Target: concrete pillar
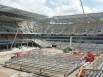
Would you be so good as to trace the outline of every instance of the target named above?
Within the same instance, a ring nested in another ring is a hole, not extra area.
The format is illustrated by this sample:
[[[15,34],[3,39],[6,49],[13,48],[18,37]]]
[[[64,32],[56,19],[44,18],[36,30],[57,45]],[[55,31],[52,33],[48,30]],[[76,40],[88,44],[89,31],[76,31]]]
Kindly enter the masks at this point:
[[[34,47],[33,42],[32,43],[32,47]]]
[[[27,49],[28,47],[28,41],[27,43]]]
[[[21,45],[22,47],[22,43],[21,41]]]
[[[72,48],[72,37],[70,37],[70,48]]]
[[[7,45],[7,50],[8,48],[8,43]]]

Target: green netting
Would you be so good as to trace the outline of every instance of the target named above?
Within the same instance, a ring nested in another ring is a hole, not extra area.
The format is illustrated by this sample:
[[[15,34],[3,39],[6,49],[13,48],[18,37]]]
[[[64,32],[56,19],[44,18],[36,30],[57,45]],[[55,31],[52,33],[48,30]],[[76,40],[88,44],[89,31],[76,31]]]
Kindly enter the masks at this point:
[[[67,47],[62,51],[65,53],[70,53],[68,52],[72,51],[72,49],[68,47]]]

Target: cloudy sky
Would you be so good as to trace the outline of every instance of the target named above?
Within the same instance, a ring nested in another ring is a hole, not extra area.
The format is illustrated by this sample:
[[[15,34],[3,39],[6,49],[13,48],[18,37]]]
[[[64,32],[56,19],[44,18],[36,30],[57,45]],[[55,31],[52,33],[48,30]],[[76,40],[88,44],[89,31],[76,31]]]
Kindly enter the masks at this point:
[[[5,5],[16,8],[32,12],[41,14],[49,16],[64,15],[80,14],[82,13],[82,9],[80,5],[80,0],[0,0],[0,4]],[[92,13],[99,12],[103,12],[103,0],[82,0],[84,9],[85,11],[85,13]]]

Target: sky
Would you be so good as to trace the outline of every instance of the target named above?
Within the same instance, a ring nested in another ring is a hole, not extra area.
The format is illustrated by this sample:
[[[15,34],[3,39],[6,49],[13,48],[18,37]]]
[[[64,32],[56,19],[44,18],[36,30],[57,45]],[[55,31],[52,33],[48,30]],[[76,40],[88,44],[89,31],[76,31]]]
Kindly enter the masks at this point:
[[[80,0],[0,0],[0,4],[16,8],[28,11],[35,13],[42,14],[42,15],[51,16],[49,17],[53,16],[66,15],[81,14],[83,13],[80,3]],[[82,0],[83,6],[85,13],[94,13],[103,12],[103,0]]]

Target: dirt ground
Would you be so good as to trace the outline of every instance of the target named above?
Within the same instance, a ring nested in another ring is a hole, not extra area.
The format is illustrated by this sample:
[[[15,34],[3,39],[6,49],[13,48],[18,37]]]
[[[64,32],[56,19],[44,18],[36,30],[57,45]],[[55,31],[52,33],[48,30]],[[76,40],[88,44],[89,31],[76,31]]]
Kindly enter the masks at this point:
[[[5,62],[5,61],[9,60],[12,55],[13,54],[8,54],[10,55],[7,55],[0,57],[0,77],[10,77],[15,73],[17,73],[17,71],[15,70],[3,67],[3,65]]]
[[[17,50],[16,51],[12,51],[12,50],[11,51],[0,52],[0,77],[15,77],[14,75],[16,75],[16,74],[21,74],[22,73],[22,75],[27,74],[27,73],[15,70],[17,70],[9,69],[9,68],[6,68],[2,66],[5,64],[6,61],[8,61],[11,58],[11,56],[13,56],[15,52],[17,52]],[[29,76],[25,76],[25,77],[29,77]],[[24,77],[24,76],[22,76],[22,77]],[[20,76],[21,77],[21,76]]]

